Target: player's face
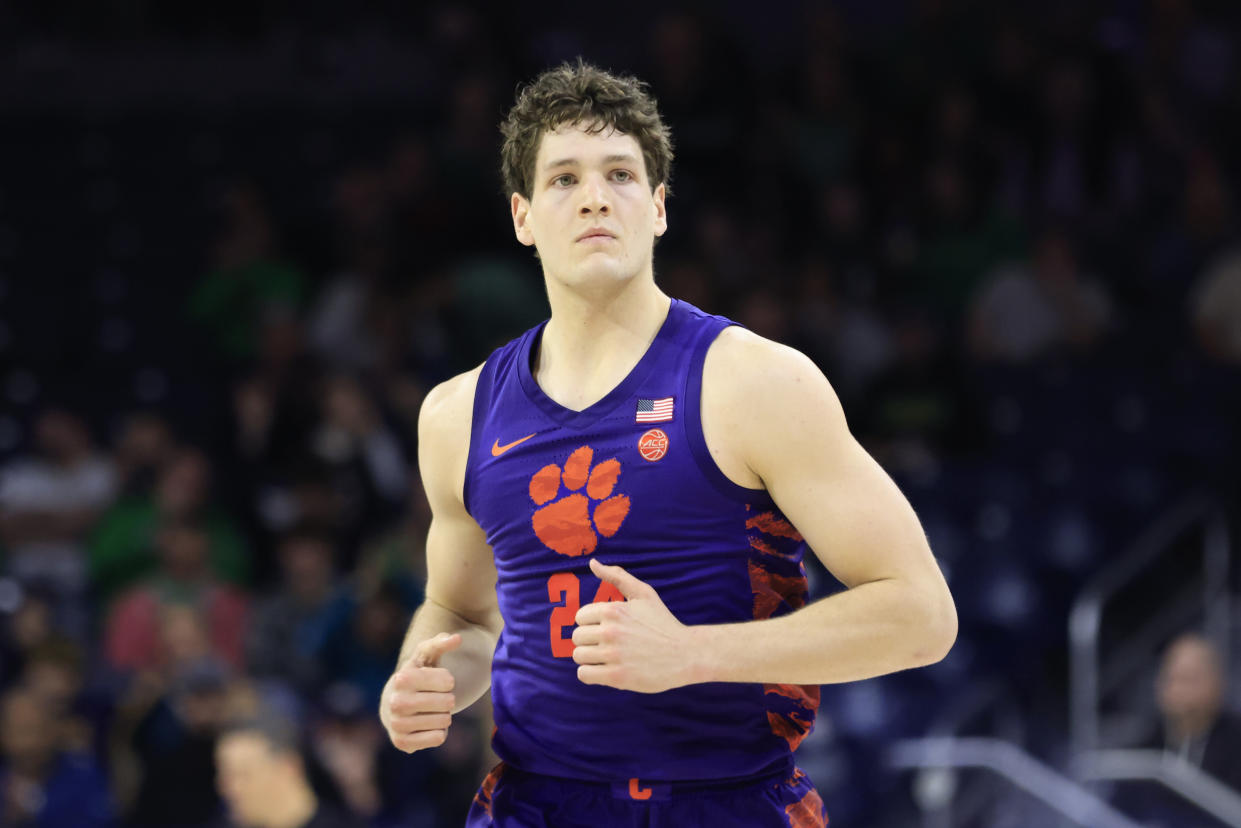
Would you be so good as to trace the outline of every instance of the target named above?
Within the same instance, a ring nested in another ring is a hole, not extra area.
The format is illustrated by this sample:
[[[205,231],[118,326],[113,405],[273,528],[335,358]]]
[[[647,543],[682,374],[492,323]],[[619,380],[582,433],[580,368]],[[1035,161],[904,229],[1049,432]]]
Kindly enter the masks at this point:
[[[576,126],[564,126],[543,136],[537,157],[530,201],[515,193],[511,202],[516,235],[523,244],[536,246],[547,276],[574,288],[626,281],[651,268],[654,238],[665,233],[664,185],[651,189],[639,143],[631,135],[605,130],[594,135]]]

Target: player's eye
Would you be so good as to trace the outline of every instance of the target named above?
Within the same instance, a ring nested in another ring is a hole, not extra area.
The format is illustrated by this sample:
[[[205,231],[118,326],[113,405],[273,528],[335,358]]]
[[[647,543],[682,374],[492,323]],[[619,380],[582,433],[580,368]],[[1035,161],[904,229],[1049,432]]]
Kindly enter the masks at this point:
[[[613,173],[614,178],[621,183],[625,183],[630,181],[634,178],[628,170],[615,170]]]
[[[564,174],[556,177],[552,182],[553,186],[560,187],[564,187],[571,186],[574,179],[571,174]]]

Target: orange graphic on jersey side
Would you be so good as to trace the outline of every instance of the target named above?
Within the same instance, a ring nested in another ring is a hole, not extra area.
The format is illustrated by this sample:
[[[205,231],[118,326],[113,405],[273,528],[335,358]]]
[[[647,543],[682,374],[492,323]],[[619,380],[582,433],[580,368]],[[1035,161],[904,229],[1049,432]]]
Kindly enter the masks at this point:
[[[783,576],[772,572],[751,561],[748,565],[752,591],[754,598],[753,611],[755,619],[771,618],[782,603],[786,603],[794,610],[806,605],[807,587],[804,576],[798,577]]]
[[[777,549],[771,544],[760,539],[751,537],[749,540],[749,546],[763,554],[769,555],[783,560],[796,561],[799,551],[795,550],[791,552],[783,552]]]
[[[562,467],[554,464],[547,465],[533,475],[529,485],[530,498],[540,507],[531,518],[535,534],[550,549],[565,556],[578,556],[592,553],[596,549],[599,535],[610,538],[619,530],[630,510],[630,500],[626,494],[611,494],[621,472],[620,462],[614,457],[591,467],[594,453],[590,446],[581,446],[571,454]],[[571,494],[554,500],[563,488]]]
[[[489,817],[493,817],[493,797],[495,788],[506,767],[502,762],[495,766],[485,779],[474,797],[474,803],[482,807]]]
[[[756,528],[760,531],[773,536],[787,538],[799,542],[803,541],[803,536],[786,520],[778,516],[773,511],[767,511],[748,519],[746,524],[746,528]]]
[[[824,821],[824,812],[822,800],[817,791],[811,790],[801,799],[797,802],[787,806],[785,812],[788,819],[790,828],[824,828],[828,823]]]

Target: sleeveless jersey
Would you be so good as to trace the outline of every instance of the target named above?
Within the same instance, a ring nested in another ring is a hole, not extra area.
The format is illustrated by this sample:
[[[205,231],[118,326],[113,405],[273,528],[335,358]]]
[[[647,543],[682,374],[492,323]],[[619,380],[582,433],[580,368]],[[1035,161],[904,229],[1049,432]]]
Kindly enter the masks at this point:
[[[673,781],[746,777],[789,763],[791,752],[811,728],[818,703],[818,687],[709,682],[649,695],[579,682],[571,639],[577,609],[592,601],[624,600],[619,592],[590,573],[589,558],[620,566],[653,587],[676,618],[686,625],[730,623],[782,615],[807,601],[802,539],[765,491],[738,487],[719,470],[706,447],[699,416],[702,367],[708,347],[731,322],[674,299],[658,334],[631,373],[600,401],[580,412],[562,407],[541,391],[530,367],[545,322],[491,354],[477,383],[464,490],[466,508],[483,529],[496,559],[498,604],[505,624],[492,663],[496,755],[526,772],[598,781],[632,778]]]

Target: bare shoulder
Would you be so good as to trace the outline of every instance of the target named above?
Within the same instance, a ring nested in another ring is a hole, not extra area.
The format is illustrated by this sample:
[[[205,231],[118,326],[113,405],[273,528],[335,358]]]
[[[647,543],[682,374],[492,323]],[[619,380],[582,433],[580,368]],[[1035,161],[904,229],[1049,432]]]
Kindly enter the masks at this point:
[[[776,342],[737,326],[731,326],[720,333],[708,351],[704,366],[704,397],[710,392],[715,400],[735,404],[747,411],[755,413],[778,411],[786,415],[795,413],[784,407],[791,403],[803,403],[819,416],[833,416],[840,411],[839,400],[826,377],[810,358],[796,349]]]
[[[766,487],[769,463],[780,455],[805,448],[807,437],[821,443],[849,437],[842,407],[828,380],[811,359],[795,349],[768,339],[734,325],[722,331],[708,351],[703,368],[702,415],[704,434],[710,451],[723,472],[737,484],[753,488]]]
[[[453,495],[460,500],[471,432],[474,396],[482,365],[469,371],[455,376],[433,387],[422,403],[418,423],[419,464],[427,493],[433,506],[446,495]]]
[[[457,375],[433,387],[427,394],[422,403],[419,420],[420,438],[428,429],[435,436],[444,437],[455,431],[464,431],[467,436],[471,425],[473,404],[476,387],[483,366],[481,364],[472,370]]]

